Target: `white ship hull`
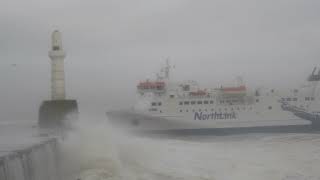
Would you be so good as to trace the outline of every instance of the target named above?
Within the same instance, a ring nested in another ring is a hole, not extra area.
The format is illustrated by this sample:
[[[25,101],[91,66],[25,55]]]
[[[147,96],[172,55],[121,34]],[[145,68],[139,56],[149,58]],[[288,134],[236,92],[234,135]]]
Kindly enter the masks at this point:
[[[302,125],[309,125],[312,123],[309,121],[300,119],[295,116],[291,115],[290,113],[284,112],[287,117],[286,119],[279,117],[274,117],[273,119],[266,117],[265,119],[249,117],[247,114],[248,119],[242,118],[241,117],[234,119],[210,119],[204,120],[194,119],[195,114],[189,113],[182,116],[152,116],[144,114],[131,111],[118,111],[116,112],[111,112],[107,113],[110,123],[116,127],[131,130],[145,131],[164,130],[176,130],[199,129],[208,129],[241,128],[268,127]]]

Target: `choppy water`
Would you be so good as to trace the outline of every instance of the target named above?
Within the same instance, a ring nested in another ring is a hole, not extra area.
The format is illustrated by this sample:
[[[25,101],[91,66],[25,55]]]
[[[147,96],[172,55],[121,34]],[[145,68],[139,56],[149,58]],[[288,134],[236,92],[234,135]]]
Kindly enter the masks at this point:
[[[154,135],[145,134],[138,136],[124,133],[109,126],[104,118],[100,120],[87,118],[82,118],[67,135],[65,138],[60,138],[59,150],[61,162],[59,166],[63,175],[53,174],[57,170],[52,165],[56,159],[50,156],[52,148],[48,146],[46,150],[40,152],[34,151],[24,160],[12,159],[9,164],[15,177],[20,177],[25,171],[21,164],[29,164],[34,168],[39,170],[33,176],[37,179],[44,179],[41,177],[49,177],[53,180],[57,177],[63,177],[63,180],[75,180],[79,178],[83,180],[122,180],[126,179],[139,180],[192,180],[196,179],[209,180],[219,179],[226,180],[237,179],[244,180],[253,179],[270,180],[320,180],[320,134],[312,133],[252,134],[246,134],[223,136],[219,136],[207,134],[195,135]],[[8,152],[12,146],[27,146],[38,141],[39,132],[34,130],[34,124],[2,124],[0,136],[2,150],[6,147]],[[4,141],[9,134],[11,141]]]
[[[320,180],[320,134],[295,133],[285,134],[248,134],[224,136],[207,135],[169,136],[135,136],[116,131],[103,121],[96,121],[91,120],[82,120],[75,126],[75,130],[69,133],[68,137],[62,142],[64,161],[65,179],[68,180],[80,178],[82,180],[115,180],[122,179],[145,180],[192,180],[196,179],[211,180],[217,179],[228,180],[238,179],[243,180],[261,180]]]

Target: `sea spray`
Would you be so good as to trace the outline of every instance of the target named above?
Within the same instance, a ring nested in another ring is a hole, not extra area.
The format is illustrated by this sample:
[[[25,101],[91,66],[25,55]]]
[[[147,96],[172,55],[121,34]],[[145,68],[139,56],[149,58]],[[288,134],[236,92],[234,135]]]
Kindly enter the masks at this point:
[[[66,180],[79,178],[82,180],[95,180],[110,179],[114,180],[121,179],[125,179],[126,174],[123,169],[119,160],[116,148],[114,142],[116,139],[107,123],[107,118],[101,119],[82,115],[77,122],[73,122],[71,130],[66,135],[64,139],[61,143],[62,171]]]
[[[277,179],[281,180],[298,179],[312,180],[319,179],[320,175],[318,170],[320,159],[320,134],[248,134],[227,136],[203,135],[189,135],[185,136],[173,135],[158,136],[154,135],[146,135],[136,136],[125,134],[109,126],[107,119],[89,118],[81,118],[78,123],[74,124],[73,130],[68,133],[65,139],[62,143],[63,159],[63,169],[69,174],[73,175],[68,179],[63,180],[75,180],[79,178],[82,180],[117,180],[121,179],[130,180],[175,180],[179,179],[188,180],[200,179],[204,180],[225,179],[259,179],[263,180],[270,179]]]

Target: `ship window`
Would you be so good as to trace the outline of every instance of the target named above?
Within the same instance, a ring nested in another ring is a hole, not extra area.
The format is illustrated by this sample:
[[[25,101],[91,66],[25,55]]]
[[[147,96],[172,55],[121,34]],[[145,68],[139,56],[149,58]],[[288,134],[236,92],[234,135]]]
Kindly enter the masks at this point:
[[[153,106],[156,106],[156,103],[154,102],[153,101],[151,105]]]
[[[314,99],[314,97],[311,97],[311,101],[315,100]]]
[[[297,98],[294,98],[291,100],[296,101],[297,101]]]
[[[179,102],[179,105],[183,105],[183,102]]]
[[[188,110],[185,111],[188,112]]]
[[[197,104],[202,104],[202,101],[198,101]]]
[[[239,106],[238,108],[237,106],[237,110],[240,110]]]
[[[291,101],[291,98],[288,98],[285,100],[290,101]]]
[[[208,101],[204,101],[204,104],[208,104]]]
[[[201,109],[199,109],[199,112],[201,112]]]
[[[311,99],[309,97],[305,97],[305,101],[309,101]]]
[[[170,98],[174,98],[174,95],[170,95]]]
[[[211,104],[213,104],[215,102],[211,100],[210,103]]]
[[[237,100],[232,100],[233,103],[234,101],[234,103],[239,101]]]
[[[184,105],[189,105],[189,101],[184,101]]]
[[[232,111],[235,109],[231,108]]]
[[[268,109],[271,110],[272,108],[272,106],[269,106]]]
[[[192,111],[193,112],[195,112],[194,108]]]
[[[221,102],[220,100],[220,104],[223,104],[224,103],[223,99]]]
[[[182,110],[179,111],[182,112]]]
[[[281,98],[283,102],[284,101],[287,100],[285,98]]]
[[[256,102],[259,102],[259,99],[256,99]]]
[[[161,109],[160,112],[161,113],[162,113]]]
[[[191,105],[194,105],[196,102],[195,101],[191,101]]]
[[[214,111],[214,109],[211,109],[211,111]]]
[[[161,106],[163,104],[160,102],[158,102],[158,106]]]

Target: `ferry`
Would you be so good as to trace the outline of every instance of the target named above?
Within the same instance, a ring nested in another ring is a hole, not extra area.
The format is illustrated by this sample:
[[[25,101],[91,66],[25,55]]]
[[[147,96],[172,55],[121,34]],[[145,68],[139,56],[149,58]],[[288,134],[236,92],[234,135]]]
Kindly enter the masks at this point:
[[[167,60],[165,67],[161,68],[160,72],[154,80],[147,80],[139,82],[137,86],[137,102],[130,110],[114,111],[107,112],[108,119],[113,125],[134,130],[177,130],[200,129],[224,129],[274,127],[310,126],[312,122],[293,113],[287,109],[292,106],[303,108],[308,107],[311,102],[317,102],[320,100],[316,96],[319,88],[320,74],[315,74],[315,69],[302,87],[297,89],[292,90],[284,95],[280,91],[270,88],[251,88],[247,87],[241,78],[237,78],[237,82],[232,86],[227,86],[221,85],[211,88],[201,88],[197,82],[192,80],[188,81],[175,82],[170,80],[170,72],[172,67]]]

